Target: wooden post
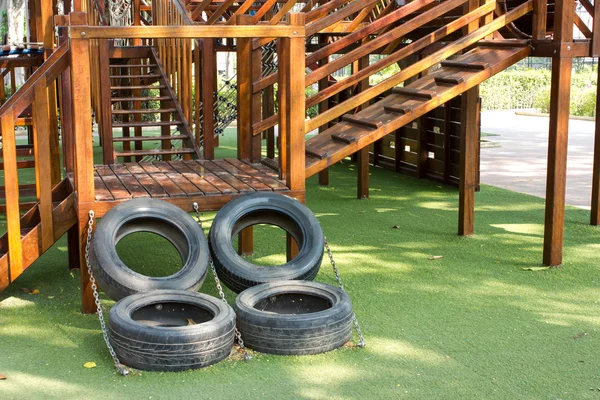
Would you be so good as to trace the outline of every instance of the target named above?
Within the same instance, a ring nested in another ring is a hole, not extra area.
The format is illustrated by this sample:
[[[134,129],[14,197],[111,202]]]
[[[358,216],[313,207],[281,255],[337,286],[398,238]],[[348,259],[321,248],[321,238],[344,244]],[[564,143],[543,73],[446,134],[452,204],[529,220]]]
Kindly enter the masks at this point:
[[[566,180],[566,172],[568,141],[568,126],[570,110],[570,94],[572,63],[572,58],[560,54],[552,58],[552,67],[549,134],[547,179],[543,263],[549,266],[559,266],[562,262],[562,252],[564,233],[564,215]],[[555,6],[554,43],[559,45],[573,40],[573,20],[574,8],[571,2],[557,2]]]
[[[358,171],[357,172],[357,199],[369,199],[369,147],[365,146],[357,152]],[[368,55],[359,59],[354,63],[353,68],[355,73],[368,67],[369,65],[369,57]],[[369,77],[358,82],[356,89],[359,94],[368,89],[369,87]],[[359,110],[364,109],[366,105],[364,104],[359,107]]]
[[[546,36],[547,10],[547,0],[533,0],[533,15],[532,38],[535,41],[540,40],[544,40]]]
[[[329,185],[329,169],[325,168],[319,172],[318,179],[319,185],[324,186]],[[319,92],[326,89],[329,85],[329,75],[328,75],[318,81],[318,88]],[[329,106],[329,99],[326,99],[318,104],[318,110],[319,114],[323,113],[328,110]],[[325,46],[327,43],[327,37],[321,34],[319,34],[318,40],[320,45]],[[319,61],[319,68],[324,67],[329,61],[329,55],[320,60]],[[328,129],[328,124],[319,127],[319,132],[321,133]]]
[[[305,37],[299,35],[290,38],[284,43],[288,46],[289,63],[286,71],[288,75],[287,82],[289,86],[287,93],[286,132],[280,132],[280,136],[286,135],[287,168],[286,182],[291,191],[305,191],[305,139]],[[292,26],[305,27],[305,13],[290,13],[288,23]],[[293,259],[298,253],[298,246],[288,233],[287,238],[287,260]]]
[[[71,50],[72,54],[71,65],[72,99],[74,106],[72,110],[74,137],[74,146],[76,150],[74,156],[75,164],[74,185],[77,192],[77,205],[79,225],[79,240],[81,252],[80,269],[82,297],[82,308],[84,313],[94,313],[95,307],[91,286],[87,272],[85,259],[83,258],[87,233],[88,213],[85,204],[90,204],[94,202],[94,173],[93,162],[92,131],[90,78],[90,54],[89,41],[84,38],[73,38],[71,40]],[[85,13],[71,13],[70,17],[71,25],[86,25],[87,17]]]
[[[252,46],[252,39],[248,38],[237,38],[237,74],[238,96],[238,120],[237,147],[238,159],[251,159],[253,156],[253,130],[252,126],[255,113],[252,106],[253,96],[252,81],[253,83]],[[240,232],[238,236],[238,251],[240,255],[249,255],[253,254],[253,227],[248,227]],[[248,25],[252,24],[252,17],[249,15],[236,15],[236,25]]]
[[[280,179],[286,180],[287,175],[287,135],[285,134],[288,130],[287,119],[288,108],[289,74],[289,38],[279,38],[277,42],[278,64],[278,95],[279,124],[278,144],[279,166],[279,171]]]
[[[100,85],[100,101],[99,114],[96,118],[100,128],[100,134],[102,142],[103,158],[103,164],[108,165],[115,163],[115,156],[113,140],[112,123],[112,112],[110,67],[109,50],[109,46],[108,39],[100,39],[98,42],[98,65]],[[124,121],[129,115],[123,114]]]
[[[216,55],[215,50],[215,39],[203,38],[202,61],[202,94],[196,93],[196,97],[201,95],[202,101],[202,110],[203,116],[202,127],[204,147],[204,158],[208,160],[214,159],[214,137],[215,133],[214,118],[214,97],[216,90],[215,79],[216,71],[214,68]]]
[[[462,115],[461,122],[460,178],[459,183],[459,212],[458,235],[465,236],[473,234],[474,230],[474,194],[477,187],[478,167],[479,129],[479,87],[476,86],[462,94],[462,100],[461,111]]]
[[[52,164],[50,148],[50,128],[48,124],[49,117],[48,112],[46,81],[43,81],[36,84],[34,89],[33,118],[35,171],[36,183],[36,195],[39,202],[39,206],[41,234],[41,249],[43,253],[54,244],[53,214],[52,193],[52,183],[51,170],[47,167]]]
[[[590,223],[595,226],[600,224],[600,117],[597,117],[595,124],[595,133],[594,156],[593,170],[592,187],[591,212]],[[597,94],[596,112],[596,116],[600,115],[600,90]],[[598,72],[600,77],[600,68]]]
[[[1,132],[3,141],[2,152],[4,167],[4,178],[6,209],[6,225],[8,237],[9,278],[12,283],[23,271],[23,261],[19,204],[19,190],[16,147],[15,130],[15,117],[12,111],[7,111],[0,119]]]

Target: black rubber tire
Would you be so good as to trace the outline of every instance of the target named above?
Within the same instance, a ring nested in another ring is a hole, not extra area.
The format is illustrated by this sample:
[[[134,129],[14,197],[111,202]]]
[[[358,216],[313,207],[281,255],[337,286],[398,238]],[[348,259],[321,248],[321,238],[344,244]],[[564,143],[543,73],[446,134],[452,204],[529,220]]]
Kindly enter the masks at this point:
[[[141,293],[129,296],[116,303],[110,310],[109,333],[110,341],[119,359],[123,364],[140,370],[157,371],[180,371],[205,367],[225,359],[230,354],[234,341],[235,315],[233,309],[221,300],[201,293],[176,290],[158,290],[148,293]],[[150,326],[134,320],[132,316],[135,312],[146,307],[166,303],[181,303],[200,308],[213,315],[210,321],[187,326]]]
[[[226,204],[217,214],[212,224],[209,235],[209,245],[213,261],[219,277],[226,286],[237,293],[258,284],[283,280],[312,280],[317,274],[321,264],[323,255],[323,234],[320,224],[312,212],[302,203],[285,195],[273,193],[252,193],[235,199]],[[264,267],[253,264],[239,256],[233,246],[233,239],[242,229],[257,224],[269,224],[277,226],[289,233],[298,244],[299,254],[292,260],[282,265],[273,267]]]
[[[246,346],[259,352],[282,355],[303,355],[323,353],[342,346],[350,339],[352,332],[352,304],[348,295],[340,289],[322,283],[302,281],[281,281],[262,284],[248,289],[238,295],[234,307],[237,317],[238,328]],[[324,310],[310,313],[290,314],[281,314],[269,311],[262,311],[254,306],[260,306],[262,302],[274,302],[276,297],[285,294],[292,294],[307,295],[321,298],[329,302],[331,307]]]
[[[135,199],[120,204],[113,208],[99,221],[91,243],[90,262],[98,286],[114,301],[132,294],[160,289],[190,290],[195,291],[199,289],[207,275],[209,253],[207,241],[202,230],[194,219],[178,207],[163,201],[152,199]],[[116,245],[124,236],[137,232],[149,232],[157,234],[168,240],[176,248],[182,259],[182,268],[173,275],[162,277],[149,277],[136,272],[127,267],[117,254]]]

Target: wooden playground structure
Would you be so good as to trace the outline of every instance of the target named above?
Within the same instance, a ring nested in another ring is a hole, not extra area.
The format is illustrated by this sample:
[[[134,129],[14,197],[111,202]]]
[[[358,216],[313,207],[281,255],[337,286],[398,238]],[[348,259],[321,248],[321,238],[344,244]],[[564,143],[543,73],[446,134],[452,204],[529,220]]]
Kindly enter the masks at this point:
[[[572,58],[600,56],[600,9],[586,0],[552,3],[545,0],[414,0],[401,6],[394,0],[138,0],[122,1],[130,26],[111,26],[112,14],[101,0],[64,0],[60,16],[55,1],[29,0],[30,24],[43,49],[30,49],[35,55],[0,55],[1,77],[10,76],[16,68],[28,68],[26,84],[7,95],[0,89],[0,120],[7,233],[0,239],[0,291],[5,288],[63,235],[67,233],[70,268],[82,267],[89,211],[101,218],[112,206],[132,198],[149,197],[165,200],[189,212],[197,202],[201,210],[217,210],[234,197],[252,191],[278,191],[305,201],[305,179],[318,173],[321,185],[328,182],[327,167],[351,155],[358,160],[358,198],[368,198],[369,163],[381,165],[395,170],[459,185],[458,235],[474,233],[474,195],[479,183],[479,83],[529,56],[552,57],[552,77],[544,249],[543,264],[554,266],[562,264],[569,103]],[[236,52],[237,64],[235,87],[237,105],[228,104],[219,93],[217,53]],[[223,114],[237,118],[237,159],[214,159],[219,135],[229,121]],[[600,223],[600,127],[596,126],[591,224]],[[81,268],[83,311],[95,311],[87,270]],[[93,114],[102,151],[102,165],[94,164]],[[240,233],[240,252],[252,252],[252,228]],[[368,78],[396,64],[402,67],[373,85]],[[587,26],[574,9],[578,3],[590,14],[593,26]],[[25,169],[34,170],[35,183],[21,181]],[[16,136],[18,126],[28,127],[26,144]],[[352,73],[344,79],[334,79],[334,73],[347,67]],[[288,240],[288,257],[294,254],[293,242]],[[585,38],[573,40],[575,27]],[[317,114],[307,120],[307,111],[312,108]],[[305,88],[316,88],[306,96]]]

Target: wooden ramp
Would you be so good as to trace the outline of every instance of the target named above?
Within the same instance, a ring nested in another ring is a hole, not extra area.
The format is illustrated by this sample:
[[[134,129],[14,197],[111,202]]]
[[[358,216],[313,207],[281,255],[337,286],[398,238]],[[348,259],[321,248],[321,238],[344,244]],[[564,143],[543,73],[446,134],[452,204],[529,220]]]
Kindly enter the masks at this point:
[[[48,240],[44,240],[39,205],[37,204],[21,217],[21,260],[15,262],[9,259],[9,243],[8,232],[0,238],[0,292],[16,279],[22,272],[30,266],[56,241],[78,222],[75,206],[75,193],[69,193],[68,183],[65,179],[53,189],[52,237]]]
[[[531,50],[525,41],[508,40],[504,41],[480,41],[475,49],[451,61],[442,61],[439,69],[405,87],[395,87],[385,98],[357,113],[344,115],[342,121],[306,142],[306,174],[307,178],[378,140],[480,83],[531,54]]]

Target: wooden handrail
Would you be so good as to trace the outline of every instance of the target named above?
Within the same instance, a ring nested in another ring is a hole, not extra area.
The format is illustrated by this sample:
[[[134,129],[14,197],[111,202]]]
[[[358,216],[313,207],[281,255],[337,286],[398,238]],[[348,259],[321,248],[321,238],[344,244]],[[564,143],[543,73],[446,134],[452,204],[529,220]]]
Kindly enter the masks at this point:
[[[166,39],[181,38],[193,39],[200,38],[266,38],[281,37],[288,38],[305,37],[305,27],[297,26],[282,25],[270,26],[246,26],[242,27],[221,25],[213,26],[197,25],[195,24],[191,26],[152,26],[144,27],[140,26],[126,27],[105,27],[83,26],[72,26],[70,29],[70,37],[75,38],[102,39],[119,38],[123,39],[140,38]]]
[[[69,64],[69,43],[64,43],[53,53],[48,58],[31,76],[19,90],[5,103],[0,108],[0,117],[7,115],[11,115],[16,122],[17,117],[30,105],[34,98],[34,89],[36,84],[41,81],[47,86],[55,80]]]

